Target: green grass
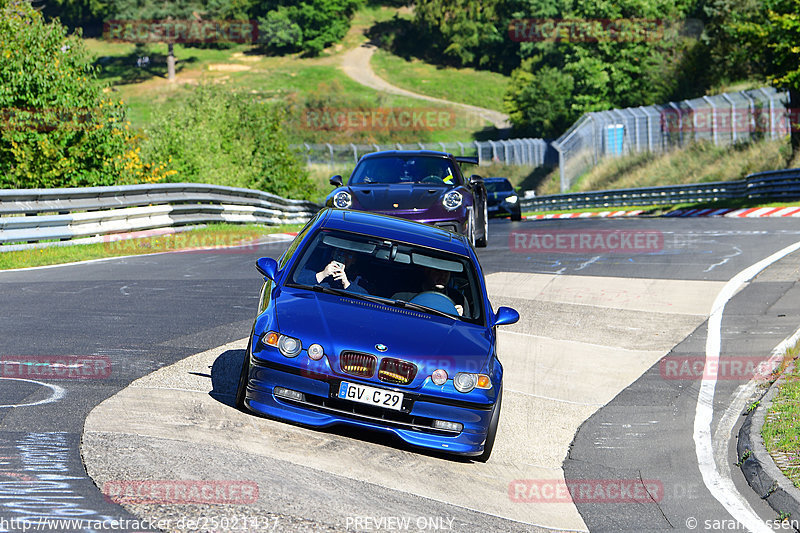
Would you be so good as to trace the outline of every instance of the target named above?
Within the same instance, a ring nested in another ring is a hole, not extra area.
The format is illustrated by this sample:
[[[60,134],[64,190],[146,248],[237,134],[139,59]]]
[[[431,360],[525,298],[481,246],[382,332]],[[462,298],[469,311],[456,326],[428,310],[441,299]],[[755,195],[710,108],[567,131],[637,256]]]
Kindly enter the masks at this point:
[[[780,455],[789,460],[789,466],[782,468],[783,473],[793,482],[795,486],[800,487],[800,368],[797,364],[798,345],[789,351],[784,359],[784,366],[790,361],[784,373],[785,381],[779,386],[779,390],[767,412],[764,425],[760,431],[767,451],[773,456]]]
[[[606,159],[578,179],[569,192],[574,192],[698,183],[741,179],[751,173],[785,168],[800,164],[800,161],[790,161],[790,147],[787,139],[760,141],[731,147],[714,145],[706,142],[698,143],[664,154],[643,153],[619,158]],[[560,190],[558,170],[555,169],[541,181],[537,189],[537,195],[559,194]]]
[[[142,238],[91,244],[83,244],[30,249],[20,251],[0,252],[0,270],[60,264],[103,258],[175,251],[189,249],[240,245],[252,242],[267,234],[298,231],[302,225],[261,226],[255,225],[213,224],[208,226],[178,233]]]
[[[497,73],[466,68],[437,67],[417,59],[407,60],[384,50],[378,49],[372,59],[372,66],[377,74],[392,84],[408,90],[429,96],[495,110],[503,112],[503,97],[510,79],[509,77]]]

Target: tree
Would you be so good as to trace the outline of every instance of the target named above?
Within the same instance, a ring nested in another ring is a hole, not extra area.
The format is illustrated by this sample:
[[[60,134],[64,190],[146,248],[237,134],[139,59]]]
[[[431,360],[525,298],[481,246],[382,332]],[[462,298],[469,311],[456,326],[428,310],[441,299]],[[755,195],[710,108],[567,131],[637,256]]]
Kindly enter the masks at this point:
[[[113,18],[121,20],[135,28],[146,28],[151,21],[156,21],[168,23],[172,22],[192,20],[209,14],[207,7],[208,2],[200,0],[112,0],[109,10],[112,14]],[[176,61],[174,53],[174,39],[164,39],[168,46],[167,65],[167,75],[169,81],[175,81],[175,67]],[[145,38],[156,38],[151,35]],[[121,33],[125,32],[124,25]]]
[[[570,105],[575,84],[573,77],[557,68],[546,66],[533,72],[528,68],[531,62],[527,62],[523,67],[514,71],[504,103],[506,109],[515,128],[526,134],[549,138],[558,137],[577,118]]]
[[[772,61],[769,67],[769,78],[772,84],[781,88],[785,88],[789,91],[791,114],[791,143],[793,156],[797,155],[800,151],[800,45],[800,0],[778,0],[771,8],[768,13],[770,28],[767,39],[767,45],[772,54]]]
[[[130,183],[161,179],[167,170],[164,166],[146,164],[138,155],[137,140],[125,120],[125,111],[121,103],[105,98],[96,80],[91,58],[79,36],[67,36],[67,29],[57,22],[45,23],[43,17],[24,0],[0,0],[0,81],[0,173],[0,188],[16,188],[108,185],[124,182]]]

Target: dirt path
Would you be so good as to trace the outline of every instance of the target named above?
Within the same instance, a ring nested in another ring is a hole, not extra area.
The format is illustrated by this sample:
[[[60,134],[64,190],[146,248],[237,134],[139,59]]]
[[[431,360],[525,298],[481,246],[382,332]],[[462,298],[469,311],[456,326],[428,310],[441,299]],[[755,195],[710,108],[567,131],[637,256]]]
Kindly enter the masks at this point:
[[[370,61],[376,49],[376,45],[365,43],[342,54],[341,68],[348,76],[358,83],[376,90],[398,95],[439,103],[446,104],[459,107],[490,122],[498,129],[510,128],[510,123],[508,115],[492,110],[446,100],[416,93],[397,87],[376,75],[371,66]]]

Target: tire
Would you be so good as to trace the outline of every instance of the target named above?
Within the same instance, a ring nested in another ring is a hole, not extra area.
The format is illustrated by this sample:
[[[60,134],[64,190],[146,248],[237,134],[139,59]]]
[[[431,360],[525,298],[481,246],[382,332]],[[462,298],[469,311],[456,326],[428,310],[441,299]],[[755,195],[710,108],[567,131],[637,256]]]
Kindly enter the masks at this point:
[[[481,239],[476,239],[475,242],[478,247],[486,247],[488,242],[488,211],[486,202],[484,200],[483,209],[483,233]]]
[[[247,384],[249,375],[250,365],[249,366],[252,338],[252,334],[251,334],[239,378],[235,400],[235,407],[244,412],[250,412],[245,403]]]
[[[521,212],[517,212],[513,214],[510,217],[512,221],[521,221],[522,219]]]
[[[502,394],[503,390],[501,386],[492,414],[488,430],[483,452],[474,458],[475,461],[482,462],[487,462],[492,452],[493,446],[495,441],[501,408],[502,400]]]
[[[468,223],[467,235],[467,239],[473,248],[476,246],[475,231],[475,216],[474,211],[472,215],[468,220],[467,225]]]

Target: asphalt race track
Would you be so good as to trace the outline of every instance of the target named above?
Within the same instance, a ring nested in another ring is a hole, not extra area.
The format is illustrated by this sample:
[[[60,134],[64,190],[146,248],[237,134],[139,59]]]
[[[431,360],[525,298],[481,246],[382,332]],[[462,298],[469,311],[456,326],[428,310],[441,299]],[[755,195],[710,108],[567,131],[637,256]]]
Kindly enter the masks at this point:
[[[122,521],[116,530],[413,531],[545,531],[776,530],[764,524],[776,516],[745,483],[736,466],[734,435],[756,388],[741,367],[770,359],[773,348],[800,328],[800,255],[786,248],[800,241],[800,229],[792,219],[665,218],[661,219],[597,219],[491,222],[489,248],[478,250],[494,306],[512,305],[523,315],[519,323],[501,330],[500,356],[505,368],[504,406],[494,454],[486,464],[420,452],[382,436],[341,429],[318,431],[241,413],[232,407],[237,377],[262,282],[253,265],[259,255],[279,256],[288,242],[279,240],[251,248],[151,255],[0,274],[0,531],[22,531],[22,517],[40,524],[39,530],[105,530],[100,522]],[[161,488],[161,499],[118,503],[100,491],[147,484]],[[216,492],[202,502],[177,501],[163,490],[214,481]],[[698,361],[713,361],[720,360],[716,380],[685,370]],[[73,524],[45,522],[43,518],[84,520]]]

